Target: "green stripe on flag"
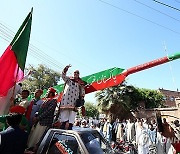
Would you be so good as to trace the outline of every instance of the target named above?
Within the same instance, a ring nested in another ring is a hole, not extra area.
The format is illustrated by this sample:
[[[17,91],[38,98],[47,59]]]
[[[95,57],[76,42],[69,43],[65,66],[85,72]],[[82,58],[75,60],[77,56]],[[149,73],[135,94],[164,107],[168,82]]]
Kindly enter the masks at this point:
[[[111,78],[120,74],[124,71],[124,69],[115,67],[104,71],[103,71],[90,75],[83,77],[82,76],[82,80],[86,83],[84,84],[92,84],[92,83],[107,79]],[[62,92],[64,88],[64,84],[59,85],[53,87],[57,90],[58,93]]]
[[[99,81],[110,78],[122,73],[124,70],[125,69],[115,67],[104,71],[103,71],[90,75],[82,78],[82,80],[88,84],[92,84],[91,83]]]
[[[20,27],[14,38],[10,44],[12,46],[12,50],[13,50],[16,56],[18,63],[18,64],[22,71],[24,71],[26,60],[28,48],[29,44],[31,28],[32,18],[32,12],[30,12]]]
[[[176,53],[167,57],[169,58],[167,59],[171,60],[175,60],[179,58],[180,58],[180,52]]]

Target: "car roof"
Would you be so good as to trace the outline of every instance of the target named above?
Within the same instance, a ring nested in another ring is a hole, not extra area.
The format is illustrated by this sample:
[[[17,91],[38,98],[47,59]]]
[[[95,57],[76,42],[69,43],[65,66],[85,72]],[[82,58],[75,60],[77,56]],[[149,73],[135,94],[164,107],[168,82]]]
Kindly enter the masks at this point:
[[[74,127],[71,129],[78,132],[82,132],[93,131],[97,131],[97,130],[90,128],[86,128],[78,127]]]
[[[97,130],[90,128],[74,127],[73,126],[72,130],[56,129],[50,129],[51,131],[55,131],[66,132],[70,132],[68,133],[73,132],[75,132],[80,134],[83,133],[92,132],[90,133],[95,132],[97,132]]]

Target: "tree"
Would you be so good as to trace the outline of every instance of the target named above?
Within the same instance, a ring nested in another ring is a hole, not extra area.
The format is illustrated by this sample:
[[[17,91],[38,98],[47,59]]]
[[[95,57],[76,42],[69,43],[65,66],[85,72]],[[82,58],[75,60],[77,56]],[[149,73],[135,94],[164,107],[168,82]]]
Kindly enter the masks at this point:
[[[96,93],[95,97],[97,98],[98,103],[97,107],[98,106],[101,112],[105,112],[107,114],[111,114],[114,118],[118,117],[121,119],[131,117],[131,111],[137,111],[140,106],[141,102],[145,103],[145,107],[148,108],[158,107],[162,106],[163,102],[162,104],[163,97],[158,91],[154,90],[143,89],[137,88],[131,85],[127,85],[126,81],[125,83],[124,81],[123,83],[117,86],[112,87],[108,88],[105,89]]]
[[[117,116],[118,117],[122,119],[126,117],[127,118],[128,116],[131,117],[131,115],[130,111],[136,109],[140,100],[140,96],[137,90],[137,89],[132,86],[127,85],[126,81],[125,83],[124,81],[123,83],[117,86],[112,87],[108,88],[105,89],[96,93],[95,97],[97,98],[98,104],[99,105],[97,105],[101,112],[105,112],[106,114],[110,114],[114,120]]]
[[[32,66],[29,66],[26,70],[26,71],[30,71],[31,69],[32,73],[31,76],[26,80],[23,82],[23,89],[27,89],[31,91],[35,91],[37,89],[48,89],[50,87],[57,85],[59,80],[60,80],[60,73],[57,72],[41,64],[36,68]]]
[[[145,108],[149,108],[147,109],[154,108],[163,107],[163,102],[164,104],[163,99],[163,94],[160,92],[156,90],[144,89],[143,87],[142,89],[138,89],[141,95],[142,99],[143,100],[145,104]]]
[[[99,112],[98,111],[97,106],[90,102],[86,102],[85,104],[86,112],[86,116],[89,117],[98,117],[99,116]]]

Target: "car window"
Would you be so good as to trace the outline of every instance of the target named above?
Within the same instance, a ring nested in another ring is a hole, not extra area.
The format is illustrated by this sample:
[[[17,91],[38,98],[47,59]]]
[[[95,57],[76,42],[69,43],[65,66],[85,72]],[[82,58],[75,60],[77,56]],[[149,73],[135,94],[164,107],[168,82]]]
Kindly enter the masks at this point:
[[[75,137],[70,135],[62,134],[55,133],[55,134],[51,142],[50,147],[48,151],[48,154],[81,154],[79,146],[77,141]]]
[[[110,148],[108,144],[102,137],[98,132],[85,132],[87,133],[83,133],[82,132],[81,137],[87,149],[90,154],[101,154],[108,153],[110,152],[109,149],[110,151],[109,147]]]

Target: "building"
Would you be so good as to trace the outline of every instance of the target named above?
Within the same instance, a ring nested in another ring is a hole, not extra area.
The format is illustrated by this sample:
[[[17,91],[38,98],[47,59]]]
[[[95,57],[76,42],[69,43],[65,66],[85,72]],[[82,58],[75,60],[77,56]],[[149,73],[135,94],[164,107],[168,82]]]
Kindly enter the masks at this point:
[[[179,107],[180,99],[180,93],[177,89],[177,91],[166,90],[162,88],[163,89],[159,89],[160,92],[164,95],[164,99],[165,103],[164,102],[165,107],[169,107],[167,108],[172,107]]]
[[[164,96],[164,103],[165,107],[163,108],[146,109],[145,110],[145,105],[142,101],[141,107],[142,106],[144,105],[144,107],[143,107],[136,113],[134,113],[135,117],[140,118],[144,118],[151,119],[155,118],[156,112],[161,112],[159,113],[163,116],[162,117],[166,118],[168,122],[175,121],[173,120],[180,119],[180,92],[178,91],[172,91],[163,89],[159,89],[159,90]]]

